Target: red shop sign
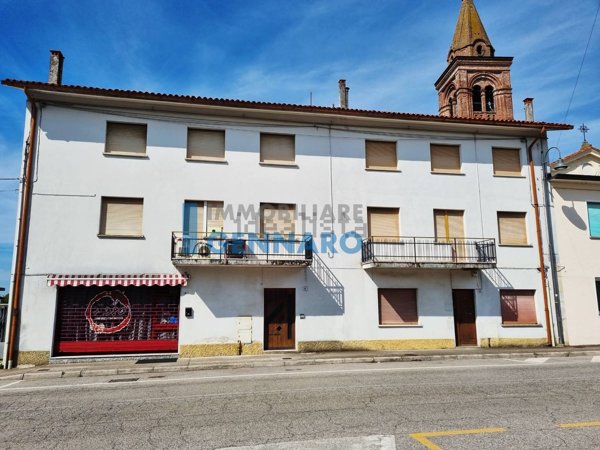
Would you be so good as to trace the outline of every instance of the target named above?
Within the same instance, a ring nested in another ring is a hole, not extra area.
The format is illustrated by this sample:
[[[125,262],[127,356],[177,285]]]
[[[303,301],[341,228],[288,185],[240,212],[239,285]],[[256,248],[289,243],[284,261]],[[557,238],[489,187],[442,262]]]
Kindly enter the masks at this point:
[[[111,334],[119,332],[129,325],[132,315],[131,308],[129,300],[122,291],[115,290],[109,291],[102,291],[91,299],[88,304],[85,313],[86,318],[92,331],[98,334]]]

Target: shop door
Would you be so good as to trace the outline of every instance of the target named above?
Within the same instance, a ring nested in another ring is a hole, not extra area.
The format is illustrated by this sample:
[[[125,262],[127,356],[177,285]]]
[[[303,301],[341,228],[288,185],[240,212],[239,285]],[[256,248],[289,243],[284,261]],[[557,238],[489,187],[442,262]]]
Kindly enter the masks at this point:
[[[453,303],[456,341],[456,346],[477,346],[476,316],[475,309],[474,290],[453,290]]]
[[[295,289],[264,289],[264,296],[265,312],[264,316],[265,350],[278,350],[295,349]]]
[[[117,286],[89,287],[59,287],[55,326],[54,355],[78,355],[171,352],[178,352],[179,306],[180,288],[169,286]]]

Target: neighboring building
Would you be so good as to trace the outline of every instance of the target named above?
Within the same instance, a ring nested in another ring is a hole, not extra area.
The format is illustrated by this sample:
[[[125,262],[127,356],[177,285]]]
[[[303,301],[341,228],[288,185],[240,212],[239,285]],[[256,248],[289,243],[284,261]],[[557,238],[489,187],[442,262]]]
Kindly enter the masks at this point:
[[[600,151],[585,141],[580,150],[564,158],[567,168],[555,171],[551,179],[554,209],[556,244],[558,256],[558,278],[562,300],[564,321],[566,325],[567,342],[571,345],[600,345],[600,256],[600,189]]]
[[[3,84],[24,90],[28,98],[26,164],[32,174],[23,185],[32,187],[29,224],[26,251],[21,265],[17,251],[12,303],[20,308],[18,362],[44,363],[51,357],[172,351],[187,356],[261,353],[266,350],[401,349],[449,348],[458,345],[548,345],[543,272],[540,267],[533,196],[538,194],[542,150],[546,148],[546,131],[572,128],[566,125],[512,120],[512,104],[506,96],[511,84],[493,84],[492,111],[458,112],[454,117],[217,99],[61,85],[62,57],[55,51],[50,83],[4,80]],[[482,25],[462,18],[475,12],[471,1],[463,1],[457,35],[474,36],[471,47],[476,49],[483,34],[485,47],[477,68],[470,84],[484,78],[495,81],[496,65],[508,72],[507,59],[495,57]],[[463,55],[454,57],[446,73],[463,62]],[[341,82],[341,105],[347,106],[347,90]]]

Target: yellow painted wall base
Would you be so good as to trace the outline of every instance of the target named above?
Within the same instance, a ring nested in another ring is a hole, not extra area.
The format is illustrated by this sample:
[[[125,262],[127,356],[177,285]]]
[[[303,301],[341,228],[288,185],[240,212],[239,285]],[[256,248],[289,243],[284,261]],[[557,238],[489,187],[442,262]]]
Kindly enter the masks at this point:
[[[240,345],[237,343],[224,343],[220,344],[200,344],[180,345],[179,350],[179,354],[180,358],[208,357],[215,356],[235,356],[240,355]],[[250,344],[241,344],[241,355],[259,355],[263,353],[263,346],[261,342],[255,342]]]
[[[455,341],[452,339],[404,339],[400,340],[366,340],[344,341],[316,341],[300,342],[297,349],[302,352],[350,351],[371,350],[418,350],[441,349],[455,348]]]
[[[45,365],[49,364],[50,352],[46,351],[18,351],[17,365]]]
[[[542,347],[547,346],[547,342],[545,338],[484,338],[480,340],[480,347],[484,348],[507,347]]]

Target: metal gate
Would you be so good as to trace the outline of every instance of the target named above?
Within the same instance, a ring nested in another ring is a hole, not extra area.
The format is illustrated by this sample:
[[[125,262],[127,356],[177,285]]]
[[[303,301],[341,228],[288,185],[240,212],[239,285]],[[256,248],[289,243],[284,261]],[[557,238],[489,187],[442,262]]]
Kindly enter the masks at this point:
[[[55,328],[54,355],[112,354],[156,352],[178,352],[179,305],[180,293],[180,286],[114,286],[90,287],[79,286],[75,287],[59,287]]]

